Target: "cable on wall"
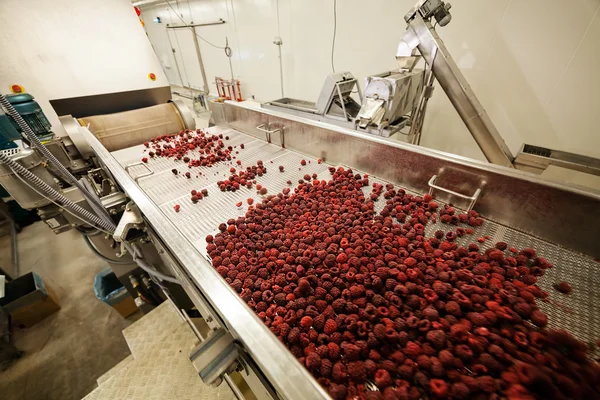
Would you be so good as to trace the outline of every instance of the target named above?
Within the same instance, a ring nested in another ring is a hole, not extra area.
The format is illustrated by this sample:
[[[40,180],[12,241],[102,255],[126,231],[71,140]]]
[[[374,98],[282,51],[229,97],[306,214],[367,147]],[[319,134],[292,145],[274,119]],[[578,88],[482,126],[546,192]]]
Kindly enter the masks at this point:
[[[331,62],[332,72],[335,73],[334,59],[335,47],[336,40],[337,24],[337,0],[333,0],[333,36],[332,41],[331,58]]]

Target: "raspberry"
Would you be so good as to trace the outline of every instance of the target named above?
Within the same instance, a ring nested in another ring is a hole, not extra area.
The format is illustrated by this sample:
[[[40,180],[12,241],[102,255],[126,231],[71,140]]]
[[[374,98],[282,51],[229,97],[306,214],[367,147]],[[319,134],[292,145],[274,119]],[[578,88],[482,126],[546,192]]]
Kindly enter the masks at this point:
[[[455,399],[465,399],[469,398],[470,392],[469,388],[464,383],[460,382],[456,383],[454,383],[451,388],[451,397]]]
[[[319,371],[321,376],[328,378],[331,377],[333,365],[331,361],[329,359],[325,358],[321,358],[321,365]]]
[[[360,349],[356,345],[349,343],[346,342],[342,343],[342,351],[343,349],[345,359],[350,360],[348,361],[358,360],[360,357]]]
[[[348,363],[347,368],[348,375],[353,379],[360,382],[364,381],[366,378],[366,369],[363,362],[361,361],[352,361]]]
[[[458,317],[462,315],[462,312],[458,303],[454,301],[450,301],[446,303],[445,308],[446,312],[451,315],[456,316]]]
[[[331,383],[328,388],[328,392],[330,395],[334,400],[342,400],[346,399],[347,395],[347,390],[346,386],[341,384]]]
[[[312,324],[313,327],[316,331],[321,332],[322,332],[325,325],[325,316],[321,314],[319,315],[313,319]]]
[[[572,292],[572,287],[569,283],[562,281],[558,283],[556,283],[552,286],[558,291],[561,293],[568,295],[569,294]]]
[[[496,383],[493,377],[489,376],[481,376],[476,378],[476,383],[478,388],[482,391],[488,393],[494,393],[496,390]]]
[[[324,333],[328,334],[329,335],[337,331],[338,327],[336,323],[333,319],[328,319],[325,323],[324,329]]]
[[[443,366],[448,368],[454,366],[455,362],[454,356],[452,354],[449,350],[441,350],[439,354],[439,359]]]
[[[426,334],[426,338],[436,349],[440,350],[446,347],[446,334],[441,330],[431,330]]]
[[[317,353],[315,352],[311,352],[306,356],[305,361],[307,369],[308,369],[312,372],[317,372],[319,369],[321,365],[321,359]]]
[[[448,386],[446,382],[440,379],[432,379],[430,382],[430,389],[434,396],[439,397],[446,397],[448,393]]]
[[[344,383],[346,380],[347,374],[347,370],[345,365],[340,362],[338,362],[333,365],[332,372],[332,378],[335,382],[340,383]]]
[[[311,327],[313,323],[313,318],[309,316],[304,316],[300,321],[300,326],[303,328],[307,329]]]
[[[421,346],[415,342],[409,341],[406,345],[404,350],[404,354],[409,357],[413,359],[416,359],[422,352]]]
[[[474,326],[489,326],[489,322],[483,315],[479,313],[472,312],[467,314],[467,318],[472,322]]]
[[[373,332],[375,336],[378,340],[383,341],[386,339],[386,327],[382,324],[376,324],[373,329]]]
[[[300,337],[300,330],[297,328],[295,327],[290,330],[290,331],[287,339],[289,343],[297,343]]]
[[[541,328],[546,327],[547,323],[548,322],[547,317],[544,313],[539,310],[534,310],[531,314],[530,318],[532,322],[532,323]]]
[[[373,377],[374,376],[377,369],[377,365],[373,360],[369,359],[366,359],[364,363],[367,374],[369,377]]]
[[[473,352],[469,346],[462,344],[460,344],[455,347],[454,351],[457,357],[466,362],[470,361],[473,357]]]
[[[392,380],[390,375],[388,371],[381,369],[376,371],[374,379],[377,386],[380,390],[384,389],[392,384]]]

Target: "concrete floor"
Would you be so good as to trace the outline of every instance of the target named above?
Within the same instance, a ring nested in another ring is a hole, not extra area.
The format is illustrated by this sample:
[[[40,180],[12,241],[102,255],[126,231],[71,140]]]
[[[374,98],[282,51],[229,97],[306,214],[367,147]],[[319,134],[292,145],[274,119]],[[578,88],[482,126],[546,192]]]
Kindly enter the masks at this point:
[[[37,222],[25,228],[19,235],[20,274],[34,271],[40,275],[48,285],[56,290],[62,309],[31,328],[14,331],[13,342],[24,353],[23,357],[15,362],[5,371],[0,373],[0,396],[3,400],[80,399],[96,387],[96,379],[131,353],[120,331],[142,316],[139,312],[126,320],[109,306],[96,299],[93,289],[94,276],[109,265],[98,258],[88,249],[78,232],[70,231],[56,236],[44,222]],[[0,237],[0,264],[10,269],[10,236]]]

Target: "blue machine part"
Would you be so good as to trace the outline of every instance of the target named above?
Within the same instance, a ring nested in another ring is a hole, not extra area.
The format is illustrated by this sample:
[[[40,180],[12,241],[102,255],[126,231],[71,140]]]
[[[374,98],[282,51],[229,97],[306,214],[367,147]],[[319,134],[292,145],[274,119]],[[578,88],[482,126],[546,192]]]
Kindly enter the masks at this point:
[[[4,150],[18,147],[14,142],[14,140],[20,139],[21,135],[13,125],[12,120],[9,116],[0,110],[0,150]]]
[[[40,139],[52,136],[51,125],[37,102],[35,101],[33,96],[27,93],[22,93],[18,94],[6,95],[7,99],[19,114],[31,128]],[[21,130],[17,123],[9,115],[5,114],[0,110],[0,150],[18,147],[12,141],[22,138],[20,134]]]

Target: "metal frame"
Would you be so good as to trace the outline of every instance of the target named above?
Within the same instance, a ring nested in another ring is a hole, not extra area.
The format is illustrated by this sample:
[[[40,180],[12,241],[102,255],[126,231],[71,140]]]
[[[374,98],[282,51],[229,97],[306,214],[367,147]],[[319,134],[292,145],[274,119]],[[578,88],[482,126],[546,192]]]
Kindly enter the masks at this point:
[[[248,307],[177,228],[156,206],[101,143],[89,131],[84,130],[83,135],[90,145],[101,163],[108,169],[125,192],[137,205],[154,232],[171,252],[178,265],[189,274],[191,281],[185,280],[184,287],[192,300],[201,310],[207,308],[219,318],[218,323],[229,331],[244,351],[248,353],[260,370],[277,391],[279,396],[288,399],[314,399],[329,398],[326,392],[278,339]],[[180,270],[173,271],[178,278],[185,273]],[[265,388],[255,388],[260,391]]]
[[[266,108],[256,109],[241,103],[224,102],[222,112],[224,121],[230,127],[259,138],[264,136],[254,129],[261,124],[266,123],[276,126],[282,125],[286,127],[285,148],[326,160],[331,164],[339,163],[361,170],[390,182],[400,184],[415,192],[425,193],[429,191],[428,181],[434,175],[438,175],[437,182],[444,187],[459,193],[472,193],[485,184],[477,203],[477,210],[488,219],[596,258],[600,258],[600,247],[597,242],[600,232],[600,192],[567,185],[528,172],[500,166],[414,145],[365,134],[356,131]],[[437,197],[443,201],[454,202],[457,198],[446,192],[440,192]]]

